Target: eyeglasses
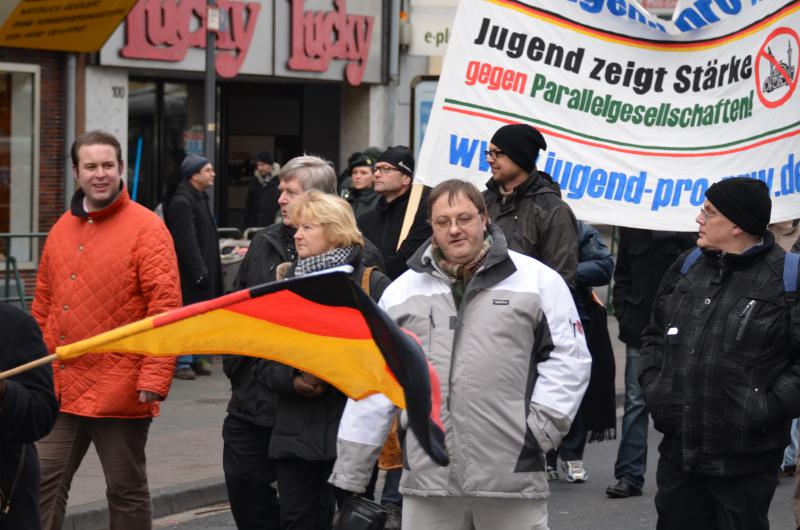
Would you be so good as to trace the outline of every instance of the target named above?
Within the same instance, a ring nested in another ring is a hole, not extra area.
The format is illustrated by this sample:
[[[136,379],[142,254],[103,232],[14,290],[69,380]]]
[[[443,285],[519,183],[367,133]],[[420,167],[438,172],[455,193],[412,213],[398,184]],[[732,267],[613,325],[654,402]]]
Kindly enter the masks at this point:
[[[505,155],[505,152],[501,150],[489,149],[485,151],[484,150],[484,154],[485,158],[490,159],[488,158],[495,159],[495,160],[504,155]]]
[[[454,222],[458,227],[463,229],[471,224],[480,215],[472,214],[465,214],[460,214],[454,219],[447,217],[442,217],[438,218],[433,221],[433,226],[442,231],[449,230]]]
[[[389,166],[382,166],[380,167],[375,167],[374,170],[375,172],[379,172],[380,174],[385,175],[391,172],[392,171],[399,171],[399,170],[393,167]]]
[[[707,222],[709,221],[709,218],[715,217],[720,215],[722,214],[718,212],[716,213],[710,213],[705,207],[701,207],[700,209],[700,213],[703,217],[704,221]]]

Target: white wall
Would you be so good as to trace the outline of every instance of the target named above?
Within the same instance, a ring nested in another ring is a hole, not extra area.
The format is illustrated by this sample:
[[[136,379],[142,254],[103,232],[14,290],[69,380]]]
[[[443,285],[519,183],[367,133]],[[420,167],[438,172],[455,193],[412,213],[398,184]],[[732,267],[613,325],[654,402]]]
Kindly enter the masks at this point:
[[[128,143],[128,70],[116,68],[97,66],[87,66],[85,78],[85,131],[100,129],[116,136],[122,146],[123,160],[128,165],[127,147]]]

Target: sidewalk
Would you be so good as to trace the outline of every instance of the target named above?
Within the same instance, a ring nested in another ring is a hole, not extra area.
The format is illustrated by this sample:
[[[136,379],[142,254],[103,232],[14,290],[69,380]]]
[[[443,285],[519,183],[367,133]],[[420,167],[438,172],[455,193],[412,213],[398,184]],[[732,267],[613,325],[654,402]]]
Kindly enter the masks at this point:
[[[147,443],[147,463],[149,483],[153,499],[154,517],[159,517],[227,500],[222,467],[222,444],[221,429],[230,392],[229,380],[223,375],[221,363],[211,364],[212,376],[200,377],[193,381],[174,380],[168,399],[162,403],[161,415],[152,422]],[[92,446],[74,478],[69,497],[64,528],[70,530],[90,530],[108,528],[108,518],[104,479],[97,455]]]
[[[229,382],[222,372],[221,363],[211,364],[212,375],[191,381],[175,380],[168,398],[162,405],[161,416],[155,419],[151,427],[147,444],[148,476],[153,501],[154,517],[160,517],[222,502],[227,500],[222,467],[222,444],[221,429],[230,392]],[[69,530],[97,530],[109,527],[103,474],[95,451],[91,447],[72,483],[64,529]],[[618,406],[621,406],[624,389],[624,345],[617,340],[617,321],[609,316],[609,330],[614,346],[617,369],[616,380]]]

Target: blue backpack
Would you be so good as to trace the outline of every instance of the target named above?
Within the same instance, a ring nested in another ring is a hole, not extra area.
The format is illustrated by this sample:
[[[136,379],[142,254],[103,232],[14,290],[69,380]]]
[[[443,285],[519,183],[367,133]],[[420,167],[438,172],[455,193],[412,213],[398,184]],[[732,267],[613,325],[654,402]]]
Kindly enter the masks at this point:
[[[784,288],[786,293],[792,295],[796,295],[798,291],[798,273],[800,270],[800,254],[791,252],[787,252],[785,257],[783,274]],[[702,253],[700,247],[695,247],[686,257],[680,269],[681,274],[685,275],[694,263],[698,260]]]

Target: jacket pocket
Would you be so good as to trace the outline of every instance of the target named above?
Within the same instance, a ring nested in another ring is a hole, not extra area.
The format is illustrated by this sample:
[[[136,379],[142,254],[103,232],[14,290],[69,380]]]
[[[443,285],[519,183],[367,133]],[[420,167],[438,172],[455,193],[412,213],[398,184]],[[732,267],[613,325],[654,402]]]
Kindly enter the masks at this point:
[[[722,396],[725,413],[725,422],[733,431],[731,436],[741,435],[743,431],[760,427],[765,423],[767,416],[767,385],[762,384],[759,376],[760,370],[756,368],[748,368],[740,365],[728,371],[728,375],[723,382]]]
[[[785,335],[785,330],[787,310],[785,306],[772,300],[756,295],[747,295],[739,297],[728,316],[723,337],[723,346],[728,358],[746,370],[772,354],[776,348],[780,348],[784,346],[782,339]]]

